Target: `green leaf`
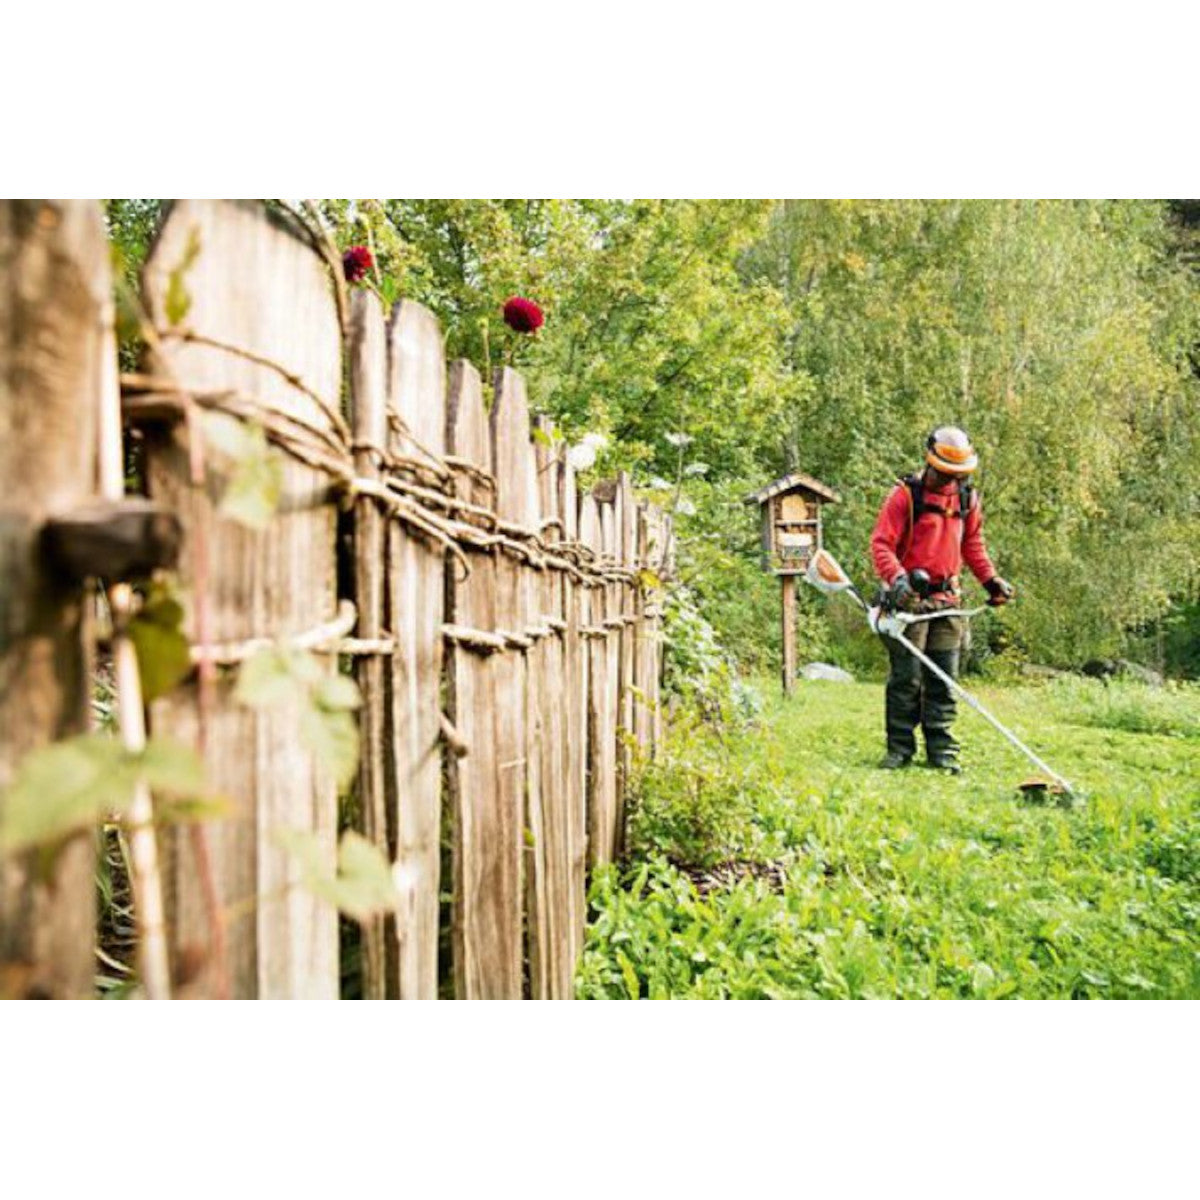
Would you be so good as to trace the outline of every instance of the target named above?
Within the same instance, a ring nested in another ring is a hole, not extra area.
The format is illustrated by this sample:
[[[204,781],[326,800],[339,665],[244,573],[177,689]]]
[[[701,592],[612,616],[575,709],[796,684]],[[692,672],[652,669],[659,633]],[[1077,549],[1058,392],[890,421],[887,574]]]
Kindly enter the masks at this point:
[[[654,571],[647,568],[641,568],[638,573],[638,581],[642,588],[647,590],[660,589],[664,586],[661,579]]]
[[[199,755],[191,748],[164,738],[156,738],[149,741],[141,755],[132,760],[152,790],[178,796],[199,797],[205,793],[206,785],[204,765]]]
[[[296,654],[281,646],[273,646],[257,652],[243,663],[239,669],[234,694],[235,701],[252,708],[272,708],[294,700],[297,696],[295,665]]]
[[[232,470],[218,509],[221,514],[250,528],[261,531],[268,526],[277,508],[282,490],[284,459],[270,444],[259,425],[245,423],[224,413],[206,412],[204,416],[204,433],[207,446],[232,462]]]
[[[309,891],[332,904],[340,911],[362,922],[377,914],[394,910],[398,897],[390,865],[381,850],[359,834],[348,830],[339,843],[337,873],[331,876],[325,866],[325,855],[320,837],[311,831],[285,828],[274,831],[273,838],[278,845],[296,860],[301,872],[301,884]]]
[[[191,800],[194,806],[200,802],[212,803],[205,793],[205,775],[202,762],[193,750],[164,739],[152,739],[141,754],[129,754],[115,737],[87,734],[42,748],[24,759],[12,785],[0,800],[0,851],[15,852],[35,846],[54,846],[72,834],[92,826],[111,813],[121,817],[127,813],[137,781],[143,778],[152,791]]]
[[[554,439],[549,432],[539,426],[535,426],[532,431],[532,437],[535,442],[546,447],[551,448],[555,445]]]
[[[198,229],[192,228],[182,259],[169,273],[165,301],[165,312],[170,326],[178,325],[187,316],[192,304],[192,298],[184,283],[185,276],[194,264],[199,254],[201,247]]]
[[[357,723],[347,710],[328,710],[314,706],[301,711],[299,719],[299,733],[302,743],[313,752],[318,761],[333,777],[340,789],[346,787],[353,778],[358,764],[359,738]]]
[[[190,648],[188,640],[182,631],[183,607],[163,588],[157,586],[129,625],[129,634],[136,652],[144,702],[148,702],[165,694],[177,685],[191,670]]]
[[[314,700],[318,707],[328,711],[355,710],[362,706],[362,696],[357,683],[349,676],[338,674],[324,677],[316,685],[314,691]]]
[[[635,1000],[640,998],[640,981],[636,970],[626,955],[618,950],[616,955],[629,998]]]
[[[25,757],[12,784],[0,798],[0,851],[10,854],[40,845],[54,845],[77,831],[93,826],[107,811],[124,812],[132,798],[135,775],[118,740],[90,733],[42,748]]]

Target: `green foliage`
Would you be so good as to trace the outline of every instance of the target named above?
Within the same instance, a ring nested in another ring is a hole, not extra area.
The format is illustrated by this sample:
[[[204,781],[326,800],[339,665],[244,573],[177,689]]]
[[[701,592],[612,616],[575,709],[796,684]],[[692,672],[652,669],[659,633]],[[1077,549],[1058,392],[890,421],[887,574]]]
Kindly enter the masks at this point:
[[[873,518],[895,476],[917,466],[925,434],[938,423],[961,423],[978,442],[988,538],[1002,572],[1018,583],[1020,633],[1027,652],[1036,660],[1072,663],[1120,650],[1130,629],[1166,612],[1173,601],[1195,595],[1200,568],[1193,481],[1200,470],[1196,380],[1189,356],[1200,338],[1195,278],[1170,256],[1166,208],[1157,201],[788,201],[775,211],[769,232],[744,261],[748,279],[768,279],[784,291],[793,317],[790,356],[794,371],[808,381],[789,408],[789,437],[804,469],[838,488],[846,504],[827,509],[827,541],[858,577],[868,576],[867,544]]]
[[[152,583],[135,616],[129,623],[129,635],[136,651],[143,701],[147,703],[167,693],[191,671],[190,644],[182,628],[184,613],[182,606],[165,583],[157,581]]]
[[[216,452],[215,457],[230,473],[224,488],[218,511],[226,517],[256,531],[262,531],[268,528],[278,506],[282,490],[284,457],[268,443],[265,433],[260,426],[245,423],[224,413],[208,411],[203,414],[204,435],[207,447]]]
[[[1084,678],[1068,677],[1056,680],[1046,689],[1047,698],[1061,718],[1072,723],[1131,732],[1200,740],[1200,686],[1169,683],[1162,689],[1131,681],[1103,681]]]
[[[299,737],[341,788],[348,785],[357,769],[359,745],[358,727],[352,713],[362,704],[358,685],[347,676],[328,674],[317,655],[280,643],[260,651],[243,663],[238,673],[235,696],[240,703],[257,709],[290,708],[297,710]]]
[[[392,871],[384,854],[360,834],[350,831],[344,832],[339,843],[336,875],[326,872],[320,836],[310,831],[298,829],[278,829],[272,834],[276,843],[296,860],[300,870],[302,886],[343,913],[362,923],[376,915],[394,911],[399,898]]]
[[[1086,802],[1069,809],[1022,805],[1013,786],[1028,770],[1023,761],[981,723],[960,718],[968,772],[959,780],[915,767],[899,775],[872,769],[882,747],[882,690],[861,685],[804,684],[793,701],[772,703],[773,736],[727,743],[728,761],[708,765],[718,779],[742,779],[761,799],[728,793],[742,819],[764,827],[786,875],[782,891],[752,879],[701,898],[688,877],[660,857],[596,874],[591,894],[592,916],[576,986],[583,997],[1109,997],[1200,997],[1196,931],[1200,924],[1200,776],[1193,739],[1112,728],[1084,727],[1058,716],[1053,688],[987,689],[982,699],[1088,793]],[[1200,694],[1181,688],[1171,703],[1200,716]]]
[[[181,259],[168,273],[168,281],[164,304],[166,317],[170,326],[176,326],[184,320],[191,308],[192,298],[186,287],[186,277],[198,258],[201,248],[198,231],[193,229],[190,234]]]
[[[653,762],[646,765],[637,779],[631,804],[630,845],[635,855],[662,856],[678,864],[704,867],[730,859],[768,861],[785,849],[772,820],[772,798],[777,797],[781,781],[766,765],[746,753],[747,740],[761,735],[729,728],[723,730],[684,714],[674,724],[667,742]]]
[[[153,792],[185,801],[205,795],[204,768],[195,752],[160,738],[151,740],[140,754],[127,751],[116,738],[89,733],[49,745],[24,758],[13,782],[0,799],[0,853],[14,853],[36,847],[51,851],[72,835],[95,825],[107,814],[126,816],[138,781],[143,779]]]

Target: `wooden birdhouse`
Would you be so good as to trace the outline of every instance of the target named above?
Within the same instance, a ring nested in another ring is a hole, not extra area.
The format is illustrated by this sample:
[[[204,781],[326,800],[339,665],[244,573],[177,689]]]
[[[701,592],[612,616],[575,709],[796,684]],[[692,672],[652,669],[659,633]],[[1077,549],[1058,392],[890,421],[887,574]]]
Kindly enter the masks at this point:
[[[825,503],[841,501],[837,493],[817,480],[800,472],[792,472],[745,498],[745,503],[759,503],[762,519],[763,568],[777,575],[803,574],[811,558],[822,545],[822,526],[821,509]]]

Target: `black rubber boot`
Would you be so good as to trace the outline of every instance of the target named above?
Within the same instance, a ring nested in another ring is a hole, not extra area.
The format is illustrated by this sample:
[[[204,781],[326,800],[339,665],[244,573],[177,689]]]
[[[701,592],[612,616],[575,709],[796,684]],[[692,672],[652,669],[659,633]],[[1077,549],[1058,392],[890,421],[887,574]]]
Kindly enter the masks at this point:
[[[890,672],[885,691],[885,723],[888,758],[895,757],[907,763],[916,753],[915,730],[921,719],[921,676],[918,661],[893,638],[883,637],[890,659]]]
[[[927,759],[930,765],[960,773],[958,759],[960,747],[951,730],[957,713],[955,695],[948,685],[926,668],[922,668],[924,697],[921,721],[924,735]],[[957,650],[926,650],[927,656],[952,678],[957,678],[961,653]]]
[[[911,762],[911,758],[900,754],[890,750],[879,763],[877,768],[888,770],[902,769],[909,766]]]

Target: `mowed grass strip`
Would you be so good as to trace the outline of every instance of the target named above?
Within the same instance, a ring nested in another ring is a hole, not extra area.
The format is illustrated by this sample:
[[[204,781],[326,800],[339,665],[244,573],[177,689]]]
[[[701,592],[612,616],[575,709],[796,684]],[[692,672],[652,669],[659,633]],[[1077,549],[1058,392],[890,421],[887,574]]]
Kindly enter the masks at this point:
[[[1070,681],[1038,687],[981,687],[979,699],[1084,794],[1071,809],[1029,803],[1015,787],[1035,769],[975,714],[962,705],[957,726],[967,773],[957,778],[917,766],[895,773],[874,768],[883,751],[881,684],[804,683],[792,700],[770,699],[760,726],[743,733],[676,733],[664,758],[645,773],[634,827],[635,858],[628,868],[599,874],[577,992],[583,997],[1139,997],[1200,997],[1200,690]],[[702,895],[680,867],[706,860],[767,859],[783,864],[785,884],[753,878]]]

